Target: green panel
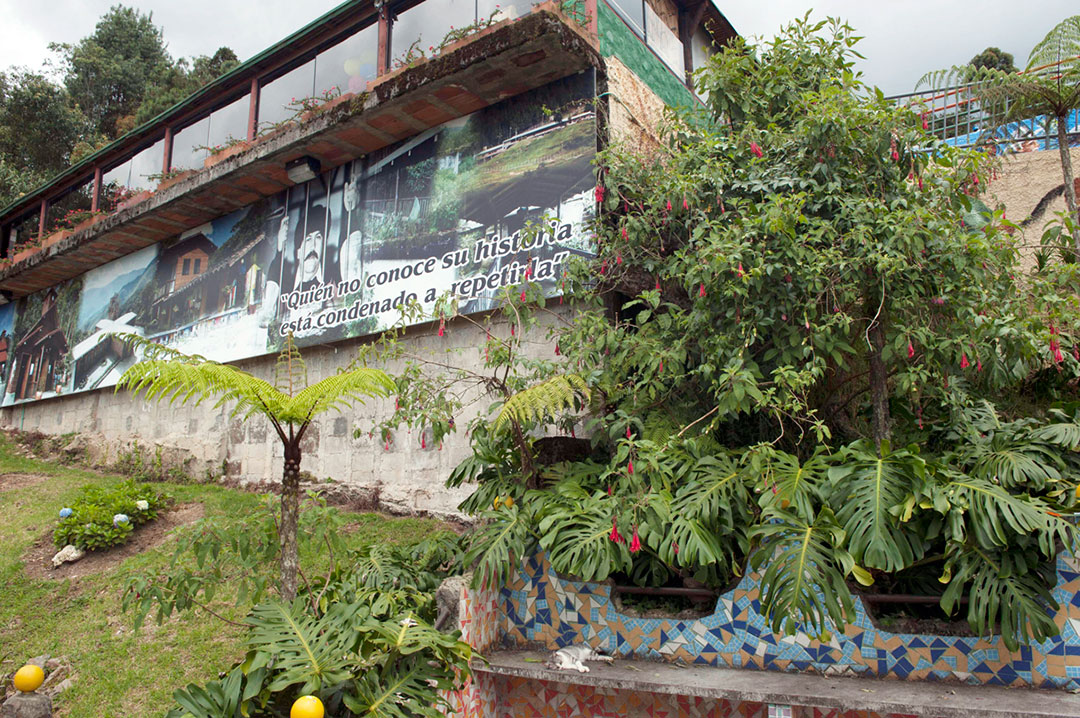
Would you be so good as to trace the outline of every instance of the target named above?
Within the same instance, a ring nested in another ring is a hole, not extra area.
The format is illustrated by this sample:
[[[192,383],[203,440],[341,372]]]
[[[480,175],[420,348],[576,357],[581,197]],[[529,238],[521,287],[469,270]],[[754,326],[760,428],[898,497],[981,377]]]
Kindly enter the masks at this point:
[[[604,56],[615,56],[633,72],[669,106],[699,106],[698,102],[689,90],[671,71],[621,19],[603,0],[598,0],[598,22],[600,50]]]

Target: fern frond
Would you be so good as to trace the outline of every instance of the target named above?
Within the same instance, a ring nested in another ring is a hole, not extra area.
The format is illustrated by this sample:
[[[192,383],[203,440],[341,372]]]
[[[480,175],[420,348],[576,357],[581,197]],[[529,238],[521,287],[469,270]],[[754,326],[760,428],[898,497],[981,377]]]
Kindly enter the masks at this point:
[[[275,379],[274,384],[277,389],[287,396],[294,396],[299,388],[307,385],[307,369],[299,350],[294,341],[293,333],[289,332],[286,337],[285,342],[275,362]]]
[[[281,420],[294,423],[301,423],[315,416],[331,410],[340,410],[350,406],[355,402],[363,403],[365,397],[387,397],[397,388],[392,379],[384,372],[380,370],[361,367],[346,370],[325,378],[300,390],[285,401],[282,411]]]
[[[580,395],[587,401],[589,396],[589,389],[584,379],[577,374],[564,374],[554,376],[536,385],[515,394],[506,401],[494,421],[494,429],[498,431],[505,427],[507,423],[512,421],[520,425],[537,422],[573,407],[576,397]]]
[[[1047,35],[1035,45],[1029,54],[1027,69],[1034,68],[1061,62],[1080,57],[1080,15],[1075,15],[1065,19],[1049,31]]]

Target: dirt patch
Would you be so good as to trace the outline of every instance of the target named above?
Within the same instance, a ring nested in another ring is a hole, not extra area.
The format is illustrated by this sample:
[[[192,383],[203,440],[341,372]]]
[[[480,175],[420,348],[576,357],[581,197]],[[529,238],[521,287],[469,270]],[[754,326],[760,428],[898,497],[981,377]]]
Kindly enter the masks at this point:
[[[0,474],[0,491],[6,491],[32,487],[41,483],[50,478],[48,475],[42,474],[16,473],[8,473],[4,474]]]
[[[174,507],[154,520],[135,529],[127,543],[102,551],[93,551],[77,562],[64,564],[54,569],[50,560],[57,550],[53,543],[51,530],[40,537],[23,555],[26,575],[36,579],[52,579],[77,578],[110,570],[124,560],[163,543],[172,529],[195,522],[204,516],[204,506],[198,503],[190,503]]]

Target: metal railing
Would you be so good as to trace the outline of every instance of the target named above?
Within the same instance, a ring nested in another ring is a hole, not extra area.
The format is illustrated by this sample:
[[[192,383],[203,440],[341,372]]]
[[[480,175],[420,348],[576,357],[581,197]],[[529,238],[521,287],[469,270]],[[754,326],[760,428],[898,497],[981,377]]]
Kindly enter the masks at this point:
[[[1037,115],[1001,124],[994,123],[984,108],[979,85],[975,83],[952,86],[890,96],[888,99],[921,115],[929,131],[947,144],[958,147],[988,147],[999,153],[1021,152],[1057,148],[1058,143],[1055,118],[1045,115]],[[1017,74],[1034,74],[1049,78],[1060,76],[1060,66],[1067,62],[1080,62],[1078,57],[1024,71]],[[1071,145],[1080,138],[1080,108],[1073,110],[1066,118],[1066,131]]]

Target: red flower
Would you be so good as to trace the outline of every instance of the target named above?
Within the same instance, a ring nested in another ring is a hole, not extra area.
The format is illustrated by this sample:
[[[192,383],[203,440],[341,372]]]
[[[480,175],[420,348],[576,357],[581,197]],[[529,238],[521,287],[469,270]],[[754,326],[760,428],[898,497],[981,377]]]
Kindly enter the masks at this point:
[[[757,157],[762,157],[763,153],[761,149],[757,144],[757,143],[752,141],[750,144],[750,149],[753,154]]]
[[[628,424],[626,431],[626,437],[628,440],[632,438],[631,429],[629,425]]]
[[[632,476],[634,472],[632,458],[628,463],[628,474]]]
[[[683,202],[683,206],[684,210],[688,210],[689,208],[688,201],[684,196]]]
[[[516,324],[512,323],[510,329],[510,333],[512,337],[515,336],[515,330]]]
[[[661,359],[659,363],[659,369],[658,373],[662,373],[664,369],[664,363],[662,359]]]
[[[929,128],[928,119],[927,121],[926,113],[922,113],[921,115],[922,123],[922,127],[924,131],[928,130]]]
[[[621,232],[622,237],[623,241],[628,239],[628,232],[627,228],[623,225]]]
[[[658,277],[656,280],[655,286],[655,290],[659,292],[660,290],[661,292],[661,287]]]
[[[641,550],[641,544],[639,539],[637,526],[635,526],[633,532],[632,539],[630,544],[629,549],[631,553],[636,553]]]
[[[670,200],[667,200],[666,203],[665,210],[669,212],[671,211],[672,207]]]
[[[520,301],[525,303],[526,299],[526,290],[522,289],[520,296]]]
[[[560,356],[561,354],[559,344],[557,343],[555,347],[555,348],[554,352],[556,356]]]
[[[909,343],[907,349],[907,354],[909,359],[914,358],[915,352],[912,342],[909,339]]]
[[[607,259],[603,260],[600,269],[600,274],[602,275],[606,274],[607,264]]]
[[[439,327],[438,331],[438,335],[439,337],[443,337],[444,336],[444,332],[445,320],[441,318]]]
[[[703,283],[700,284],[699,293],[699,297],[705,297],[706,293],[705,287]]]
[[[422,449],[426,449],[426,438],[423,432],[421,434],[421,447]]]
[[[612,523],[612,529],[609,535],[609,540],[615,543],[619,544],[624,543],[624,539],[618,531],[617,526],[617,519],[613,516]]]
[[[923,181],[921,177],[921,176],[917,178],[917,181],[918,187],[921,191],[923,188]]]
[[[679,548],[678,543],[673,541],[672,544],[673,550],[676,555],[679,553]]]
[[[971,366],[966,355],[966,352],[962,352],[962,356],[960,365],[961,369],[965,369]]]
[[[981,372],[982,371],[982,367],[981,360],[977,359],[977,363],[976,368],[977,368],[977,372]]]
[[[619,265],[623,264],[622,263],[621,254],[617,254],[616,260],[616,264]]]
[[[742,277],[746,274],[745,273],[742,265],[740,261],[739,263],[736,272],[737,276]]]
[[[603,186],[598,184],[595,189],[595,199],[596,203],[603,203],[605,191]]]

